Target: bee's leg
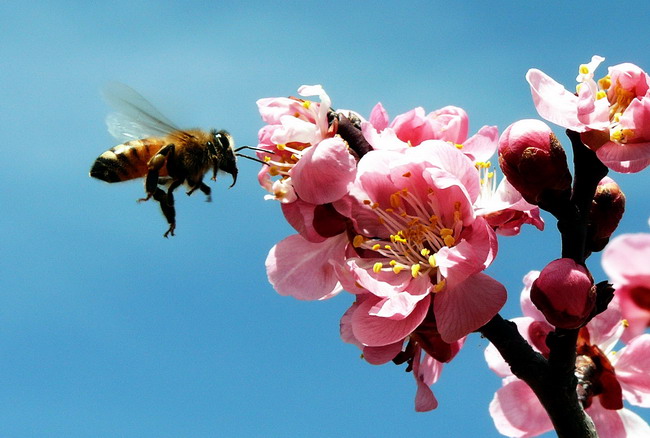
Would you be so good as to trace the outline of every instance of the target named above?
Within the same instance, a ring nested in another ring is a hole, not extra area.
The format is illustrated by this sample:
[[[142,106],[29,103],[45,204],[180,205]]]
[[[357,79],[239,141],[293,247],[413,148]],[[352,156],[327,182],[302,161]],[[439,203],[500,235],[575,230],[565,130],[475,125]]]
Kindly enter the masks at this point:
[[[158,187],[152,196],[155,200],[159,202],[162,211],[166,219],[169,224],[169,229],[163,234],[166,239],[170,233],[174,237],[175,223],[175,208],[173,205],[173,201],[171,205],[168,200],[168,194]]]
[[[207,185],[205,183],[201,182],[199,188],[206,196],[206,202],[211,202],[211,188]]]
[[[138,202],[148,201],[153,196],[155,200],[154,194],[158,191],[159,173],[160,171],[166,163],[168,156],[174,149],[174,144],[169,144],[161,149],[151,158],[147,164],[148,168],[148,171],[145,182],[145,188],[147,195],[145,198],[138,199]]]
[[[188,196],[192,194],[198,189],[202,191],[207,197],[206,202],[211,202],[211,188],[201,181],[197,183],[190,184],[192,188],[187,193]]]
[[[167,203],[169,206],[173,206],[174,202],[173,191],[183,183],[183,179],[179,179],[177,180],[173,180],[173,181],[170,185],[167,191]]]

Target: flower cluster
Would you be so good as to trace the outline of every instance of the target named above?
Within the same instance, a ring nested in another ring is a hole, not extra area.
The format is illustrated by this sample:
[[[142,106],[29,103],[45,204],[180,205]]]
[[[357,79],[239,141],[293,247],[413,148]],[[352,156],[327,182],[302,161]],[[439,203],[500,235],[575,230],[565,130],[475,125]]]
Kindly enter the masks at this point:
[[[558,125],[582,134],[582,139],[585,144],[596,152],[601,161],[610,168],[618,172],[629,173],[638,172],[650,165],[650,76],[637,66],[628,62],[609,67],[608,74],[596,82],[594,78],[594,71],[604,61],[604,57],[594,56],[590,62],[579,67],[578,82],[576,91],[568,91],[560,84],[538,69],[529,70],[526,77],[530,85],[534,102],[538,112],[543,118]]]
[[[617,351],[613,349],[621,337],[625,338],[627,323],[622,317],[617,301],[612,301],[608,309],[594,318],[585,326],[580,329],[577,346],[576,371],[579,398],[595,425],[600,437],[641,437],[650,436],[650,426],[632,411],[623,407],[623,399],[635,406],[650,407],[650,334],[643,334],[630,340],[626,346]],[[485,352],[485,358],[490,368],[503,379],[502,386],[496,393],[490,405],[490,413],[499,432],[509,437],[533,437],[553,429],[550,419],[534,393],[526,383],[514,376],[494,346],[490,344]],[[520,301],[524,317],[513,319],[521,335],[535,350],[548,357],[549,349],[546,343],[546,336],[555,329],[530,300],[531,289],[540,272],[534,271],[526,275]]]
[[[354,302],[341,320],[341,338],[362,348],[365,359],[371,363],[407,363],[417,382],[416,411],[435,409],[437,403],[429,386],[437,380],[443,363],[451,360],[461,347],[464,337],[484,325],[501,309],[506,299],[505,287],[484,273],[497,254],[497,235],[516,235],[525,223],[544,228],[537,207],[528,203],[504,178],[499,185],[488,160],[496,152],[498,136],[497,127],[485,126],[468,139],[468,117],[463,109],[449,106],[428,114],[420,107],[391,119],[381,104],[376,105],[367,120],[353,112],[332,110],[330,99],[321,86],[303,86],[297,91],[301,97],[259,99],[258,108],[266,125],[259,131],[259,158],[268,164],[261,169],[258,181],[269,193],[266,198],[280,201],[285,218],[298,233],[281,241],[270,250],[266,263],[268,278],[278,293],[305,300],[327,299],[345,290],[354,296]],[[321,102],[302,99],[316,94]]]

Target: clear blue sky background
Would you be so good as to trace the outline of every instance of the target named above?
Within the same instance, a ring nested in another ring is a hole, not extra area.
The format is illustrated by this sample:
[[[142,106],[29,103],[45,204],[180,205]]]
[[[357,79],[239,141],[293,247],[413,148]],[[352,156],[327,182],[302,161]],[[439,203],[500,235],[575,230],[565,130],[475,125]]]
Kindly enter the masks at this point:
[[[353,108],[366,115],[379,100],[393,116],[420,105],[430,111],[452,103],[468,110],[472,133],[485,124],[497,124],[501,130],[517,119],[537,116],[523,74],[535,66],[572,87],[578,65],[597,54],[607,57],[606,65],[629,61],[650,70],[649,7],[646,2],[448,2],[257,2],[49,1],[5,1],[0,4],[0,118],[2,157],[0,209],[0,437],[391,437],[396,436],[497,437],[486,407],[501,382],[486,367],[481,355],[488,342],[474,334],[434,387],[441,406],[434,413],[416,414],[413,409],[415,386],[412,376],[396,365],[372,366],[359,359],[359,350],[339,340],[338,319],[353,299],[346,293],[326,302],[302,302],[278,296],[267,283],[263,262],[270,246],[293,232],[283,220],[277,204],[262,199],[264,192],[256,185],[257,164],[242,161],[238,186],[227,191],[227,176],[214,185],[214,203],[204,203],[201,195],[177,197],[178,220],[177,237],[162,239],[166,225],[155,203],[135,204],[143,192],[141,182],[110,185],[88,178],[89,167],[97,156],[115,144],[103,123],[108,110],[98,91],[110,79],[131,84],[181,126],[228,128],[241,144],[255,144],[261,122],[254,102],[261,97],[293,95],[301,84],[323,84],[337,108]],[[517,317],[522,275],[558,257],[559,238],[550,220],[544,233],[529,229],[521,237],[501,240],[499,257],[489,272],[507,285],[510,297],[502,315]],[[613,175],[628,196],[628,211],[618,232],[647,231],[649,171],[629,177]],[[597,280],[604,280],[598,255],[589,261]]]

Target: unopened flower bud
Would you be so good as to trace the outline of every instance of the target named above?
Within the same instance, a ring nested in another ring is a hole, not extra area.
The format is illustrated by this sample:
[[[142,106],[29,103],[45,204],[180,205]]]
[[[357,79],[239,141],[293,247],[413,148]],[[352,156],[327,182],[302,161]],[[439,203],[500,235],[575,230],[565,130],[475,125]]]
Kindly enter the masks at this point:
[[[623,215],[625,208],[625,196],[616,182],[609,177],[605,177],[598,184],[589,215],[589,220],[587,244],[592,252],[600,251],[605,247]]]
[[[527,202],[543,207],[570,198],[572,177],[569,172],[565,151],[550,128],[542,121],[531,119],[525,119],[513,123],[504,131],[499,140],[498,152],[500,166],[506,178],[522,195]]]
[[[546,266],[532,285],[530,297],[535,306],[542,312],[549,323],[559,328],[572,329],[581,327],[588,321],[593,312],[596,300],[596,290],[591,276],[585,267],[576,263],[573,259],[563,258],[552,261]]]

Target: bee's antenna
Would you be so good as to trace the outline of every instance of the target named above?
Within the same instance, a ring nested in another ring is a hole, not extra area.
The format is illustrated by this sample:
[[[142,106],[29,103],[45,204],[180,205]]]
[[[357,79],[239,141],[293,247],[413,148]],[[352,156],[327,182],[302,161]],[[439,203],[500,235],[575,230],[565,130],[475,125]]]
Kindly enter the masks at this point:
[[[249,156],[237,153],[235,153],[235,155],[241,157],[246,158],[250,160],[255,161],[262,164],[267,165],[269,165],[270,164],[266,162],[256,158]]]
[[[262,164],[269,165],[268,163],[259,159],[253,157],[238,153],[237,152],[244,149],[252,150],[254,151],[267,153],[271,153],[270,151],[259,148],[257,148],[249,146],[241,146],[233,150],[234,151],[236,156],[239,156]]]
[[[249,146],[241,146],[233,150],[236,152],[237,152],[244,149],[247,149],[259,152],[269,153],[273,153],[271,151],[259,148],[257,148]]]

